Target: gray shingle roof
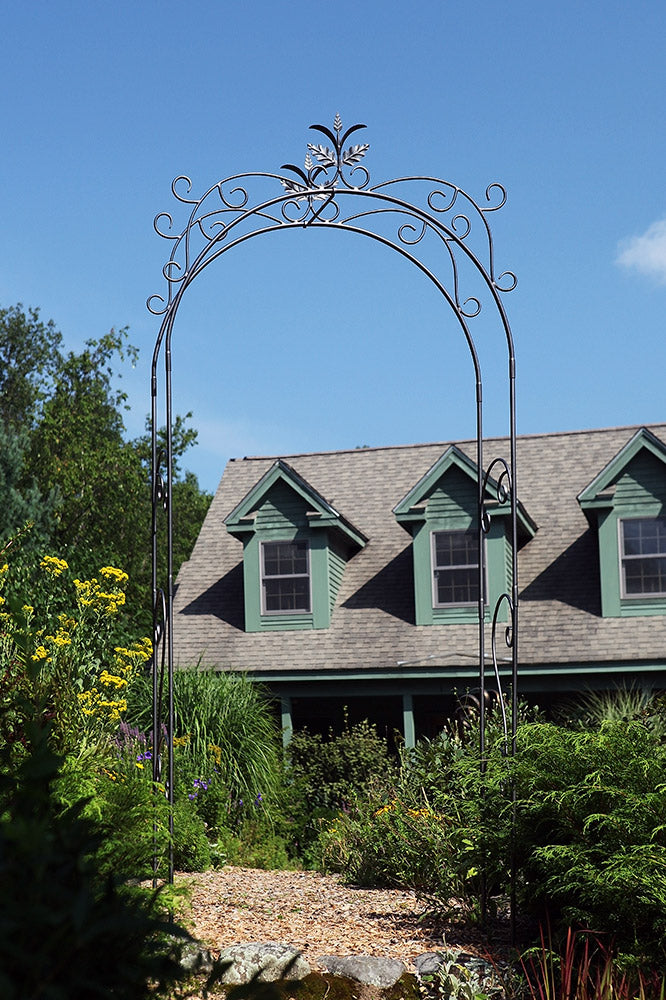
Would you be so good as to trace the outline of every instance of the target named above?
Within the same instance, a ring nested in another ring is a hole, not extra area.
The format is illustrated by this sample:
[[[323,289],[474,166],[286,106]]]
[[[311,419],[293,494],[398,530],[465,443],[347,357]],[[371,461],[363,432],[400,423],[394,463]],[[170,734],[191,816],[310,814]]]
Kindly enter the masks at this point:
[[[368,537],[368,545],[348,562],[329,629],[246,634],[244,630],[242,544],[225,530],[224,519],[277,459],[269,456],[229,461],[193,552],[179,574],[175,603],[174,643],[176,662],[182,665],[201,659],[209,665],[278,674],[305,668],[316,671],[394,670],[400,663],[429,666],[473,663],[477,654],[477,625],[415,626],[411,540],[395,519],[392,510],[451,444],[441,443],[282,456],[305,480]],[[536,536],[519,552],[520,616],[520,664],[662,661],[666,658],[666,616],[608,619],[601,618],[597,538],[575,498],[631,438],[637,427],[522,436],[517,443],[518,498],[539,527]],[[485,441],[485,462],[508,452],[506,440]],[[648,427],[657,437],[666,442],[666,423]],[[456,442],[474,460],[475,444]]]

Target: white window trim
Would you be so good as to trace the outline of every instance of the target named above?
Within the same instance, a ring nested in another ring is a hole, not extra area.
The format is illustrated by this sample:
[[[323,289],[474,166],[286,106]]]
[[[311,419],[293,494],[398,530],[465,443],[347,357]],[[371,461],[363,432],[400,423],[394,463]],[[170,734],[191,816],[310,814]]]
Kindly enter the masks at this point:
[[[435,536],[439,534],[471,534],[470,528],[435,528],[430,531],[430,561],[432,604],[433,610],[441,610],[457,608],[472,608],[478,606],[478,597],[472,601],[439,603],[437,599],[437,591],[436,574],[439,568],[435,564]],[[464,564],[442,568],[445,569],[464,569],[474,567],[478,577],[479,562],[472,564]],[[484,593],[484,604],[487,591],[487,558],[484,558],[484,579],[483,583]],[[486,555],[485,542],[483,538],[484,556]]]
[[[263,539],[259,546],[261,603],[261,616],[270,616],[307,615],[312,614],[312,579],[310,549],[310,542],[306,539],[273,539]],[[266,608],[266,580],[285,579],[303,579],[308,578],[308,609],[270,610]],[[296,542],[304,544],[307,562],[307,572],[298,574],[282,574],[270,576],[265,573],[264,560],[264,546],[274,544],[292,544]]]
[[[654,599],[662,599],[666,597],[666,591],[633,593],[626,593],[625,570],[625,560],[631,561],[635,559],[660,558],[659,554],[648,555],[628,556],[624,554],[624,533],[623,526],[625,522],[638,520],[649,521],[666,521],[665,517],[658,515],[651,516],[641,515],[635,515],[627,517],[618,517],[617,527],[618,533],[618,552],[620,587],[620,595],[622,600],[631,601],[644,601]]]

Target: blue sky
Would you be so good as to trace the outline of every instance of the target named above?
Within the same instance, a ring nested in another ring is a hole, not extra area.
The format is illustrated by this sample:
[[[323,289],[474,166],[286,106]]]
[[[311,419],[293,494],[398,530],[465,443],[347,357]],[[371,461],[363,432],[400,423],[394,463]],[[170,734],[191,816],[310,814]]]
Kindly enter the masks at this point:
[[[170,188],[173,177],[186,173],[200,195],[220,178],[243,171],[278,171],[282,163],[303,161],[311,123],[364,122],[372,183],[407,174],[426,174],[450,180],[481,200],[489,182],[504,184],[508,203],[492,220],[498,268],[515,271],[519,286],[505,298],[518,359],[518,426],[523,433],[654,422],[663,420],[664,322],[666,307],[666,219],[664,118],[666,9],[662,2],[449,2],[298,2],[233,4],[209,1],[29,2],[3,5],[0,120],[5,145],[0,160],[0,305],[31,304],[57,323],[70,347],[124,324],[141,352],[139,366],[124,375],[132,404],[127,432],[140,433],[149,405],[149,365],[159,321],[145,309],[148,296],[164,289],[160,271],[170,249],[151,228],[156,213],[177,210]],[[174,333],[174,389],[178,411],[193,410],[201,441],[185,463],[213,490],[228,457],[454,439],[474,435],[470,363],[431,286],[398,255],[349,235],[298,231],[250,242],[212,267],[187,291]],[[506,431],[503,353],[489,347],[485,367],[487,433]]]

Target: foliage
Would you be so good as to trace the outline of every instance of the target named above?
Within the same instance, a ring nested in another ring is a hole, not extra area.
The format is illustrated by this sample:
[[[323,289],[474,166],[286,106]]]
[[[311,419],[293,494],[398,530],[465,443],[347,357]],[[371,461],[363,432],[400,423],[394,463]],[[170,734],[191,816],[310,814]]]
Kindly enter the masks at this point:
[[[237,827],[258,803],[269,812],[276,805],[281,778],[281,744],[276,724],[265,694],[243,674],[227,674],[199,668],[188,668],[174,671],[174,694],[178,792],[189,801],[206,823],[212,836],[224,829]],[[147,731],[152,723],[152,684],[146,676],[138,679],[129,696],[128,720],[138,728]]]
[[[588,729],[599,725],[605,721],[637,721],[655,731],[660,738],[666,737],[666,699],[663,695],[657,696],[651,690],[633,686],[622,686],[608,691],[591,692],[578,698],[575,704],[566,704],[558,719],[564,726]]]
[[[25,312],[21,303],[15,306],[0,309],[0,425],[8,425],[14,429],[31,427],[38,416],[40,405],[51,389],[61,357],[60,349],[62,337],[52,320],[45,323],[39,319],[39,309],[29,309]]]
[[[506,997],[507,992],[494,966],[489,965],[489,972],[482,978],[477,972],[465,966],[460,950],[446,947],[445,941],[445,949],[437,953],[439,961],[436,971],[422,976],[422,992],[428,1000],[488,1000],[492,997]]]
[[[515,863],[518,910],[551,920],[557,934],[570,926],[589,926],[613,939],[615,948],[633,961],[666,968],[666,749],[657,729],[635,721],[614,720],[584,729],[566,729],[550,723],[525,721],[518,729],[516,759],[507,756],[503,734],[490,725],[483,768],[477,740],[451,729],[403,754],[398,778],[379,784],[350,810],[340,813],[321,835],[322,854],[326,865],[366,884],[414,886],[437,898],[437,908],[450,912],[452,899],[468,918],[478,916],[484,880],[490,911],[510,890],[512,856]]]
[[[287,833],[293,844],[293,848],[305,861],[313,862],[317,855],[316,843],[323,827],[341,811],[348,812],[380,780],[389,782],[397,769],[385,741],[379,736],[375,727],[366,720],[351,726],[345,713],[344,727],[339,734],[330,729],[327,737],[304,729],[293,734],[288,747],[284,811],[287,821]]]
[[[48,722],[50,747],[64,758],[58,775],[53,784],[53,794],[63,810],[81,807],[84,819],[103,824],[108,832],[96,854],[100,872],[125,877],[146,876],[152,872],[153,852],[165,857],[169,838],[166,800],[152,786],[151,773],[117,736],[119,723],[125,711],[127,692],[151,655],[151,642],[146,638],[120,646],[116,644],[120,618],[125,607],[126,573],[113,567],[104,567],[92,580],[73,579],[66,560],[46,555],[40,560],[36,588],[28,603],[12,575],[13,565],[0,565],[0,745],[6,745],[17,767],[26,741],[26,729],[34,706],[38,706],[43,722]]]
[[[568,731],[554,725],[526,726],[520,732],[515,769],[517,862],[521,876],[520,893],[523,904],[536,912],[545,910],[557,923],[589,926],[613,935],[618,948],[640,959],[646,958],[666,967],[666,747],[654,732],[637,722],[608,721],[589,731]]]
[[[99,878],[97,860],[104,829],[83,816],[84,804],[81,800],[64,810],[53,790],[62,761],[48,746],[49,730],[39,724],[41,713],[25,725],[26,749],[19,763],[9,759],[9,747],[4,747],[0,772],[0,994],[7,1000],[86,1000],[111,996],[132,1000],[149,995],[149,986],[163,989],[183,978],[174,944],[174,934],[184,941],[187,935],[169,921],[160,908],[158,896]]]
[[[61,352],[62,337],[51,322],[42,324],[37,310],[24,311],[21,305],[0,311],[0,486],[4,500],[0,518],[0,546],[28,521],[34,523],[33,533],[23,540],[24,576],[35,550],[54,551],[75,565],[83,576],[92,576],[101,564],[121,565],[129,574],[130,626],[147,630],[151,624],[150,446],[145,434],[132,442],[126,438],[123,416],[127,395],[119,388],[120,370],[126,363],[135,364],[138,352],[128,341],[127,329],[113,330],[98,339],[88,339],[81,351]],[[212,496],[200,490],[195,476],[189,473],[180,478],[179,459],[196,440],[196,431],[187,424],[191,414],[174,418],[173,443],[174,573],[189,556]],[[159,569],[161,581],[166,576],[166,559],[163,555]],[[15,556],[15,573],[21,569]]]
[[[381,805],[376,802],[369,816],[366,803],[338,816],[321,834],[320,847],[323,864],[334,870],[343,870],[349,881],[367,886],[407,887],[422,890],[429,894],[438,893],[446,899],[463,890],[455,876],[459,857],[464,857],[465,847],[469,833],[453,822],[450,817],[436,812],[427,803],[415,809],[396,797]],[[470,876],[478,872],[470,870]]]
[[[53,526],[54,515],[59,499],[59,492],[56,488],[43,495],[34,479],[27,471],[27,452],[29,445],[29,435],[25,429],[0,422],[0,494],[2,501],[0,508],[0,539],[13,537],[28,523],[32,528],[23,544],[32,553],[42,550],[47,545]]]

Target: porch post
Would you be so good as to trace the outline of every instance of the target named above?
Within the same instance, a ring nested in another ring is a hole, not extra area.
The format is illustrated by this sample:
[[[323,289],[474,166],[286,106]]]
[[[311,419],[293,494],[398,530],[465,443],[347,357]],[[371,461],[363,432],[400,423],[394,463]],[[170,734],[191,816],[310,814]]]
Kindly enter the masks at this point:
[[[413,697],[411,693],[403,693],[402,697],[403,715],[403,731],[406,748],[413,748],[416,742],[415,733],[415,725],[413,709]]]

